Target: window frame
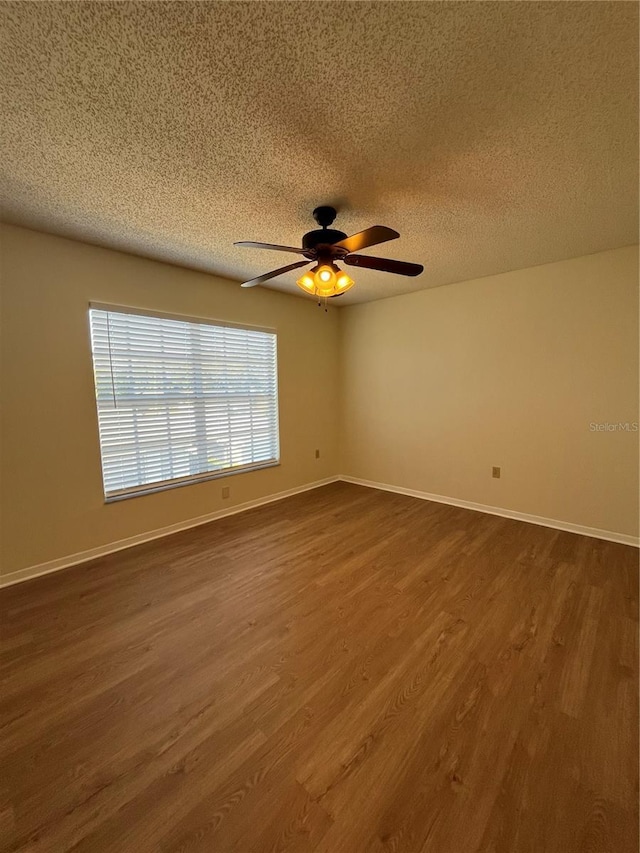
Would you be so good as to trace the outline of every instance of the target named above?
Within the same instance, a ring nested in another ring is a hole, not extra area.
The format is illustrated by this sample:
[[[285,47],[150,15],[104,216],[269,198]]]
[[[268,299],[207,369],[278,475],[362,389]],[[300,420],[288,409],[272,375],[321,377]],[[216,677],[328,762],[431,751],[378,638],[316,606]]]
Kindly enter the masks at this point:
[[[159,311],[137,307],[90,301],[88,305],[87,315],[92,373],[92,380],[95,398],[96,427],[100,457],[100,470],[105,505],[142,496],[246,473],[277,467],[281,466],[280,427],[279,364],[278,359],[278,334],[276,328]],[[276,442],[277,459],[229,467],[224,469],[157,481],[107,493],[105,488],[98,391],[96,381],[91,310],[136,315],[144,317],[206,325],[222,328],[232,328],[256,332],[263,332],[274,336],[274,345],[275,373],[274,377],[275,397]]]

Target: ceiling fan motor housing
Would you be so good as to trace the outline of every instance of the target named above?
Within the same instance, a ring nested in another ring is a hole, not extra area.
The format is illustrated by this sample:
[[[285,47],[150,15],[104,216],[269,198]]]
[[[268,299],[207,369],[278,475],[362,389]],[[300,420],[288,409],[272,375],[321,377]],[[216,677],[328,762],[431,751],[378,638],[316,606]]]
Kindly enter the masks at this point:
[[[339,242],[347,237],[346,233],[333,229],[323,228],[308,232],[303,237],[301,246],[305,249],[313,249],[320,245],[330,245]]]

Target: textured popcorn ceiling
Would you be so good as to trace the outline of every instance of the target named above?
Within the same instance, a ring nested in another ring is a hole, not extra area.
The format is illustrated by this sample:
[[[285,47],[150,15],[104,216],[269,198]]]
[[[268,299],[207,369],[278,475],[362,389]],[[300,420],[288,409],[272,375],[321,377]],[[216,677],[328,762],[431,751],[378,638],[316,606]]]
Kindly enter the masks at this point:
[[[401,2],[27,3],[2,3],[2,57],[4,216],[15,223],[243,280],[296,260],[290,255],[233,247],[237,239],[300,245],[301,234],[314,227],[310,211],[319,203],[335,203],[341,210],[335,225],[349,234],[376,223],[400,230],[402,239],[366,252],[425,264],[425,274],[415,279],[352,268],[356,286],[340,303],[364,301],[637,243],[638,5],[624,2],[495,3]],[[295,273],[268,284],[295,293]]]

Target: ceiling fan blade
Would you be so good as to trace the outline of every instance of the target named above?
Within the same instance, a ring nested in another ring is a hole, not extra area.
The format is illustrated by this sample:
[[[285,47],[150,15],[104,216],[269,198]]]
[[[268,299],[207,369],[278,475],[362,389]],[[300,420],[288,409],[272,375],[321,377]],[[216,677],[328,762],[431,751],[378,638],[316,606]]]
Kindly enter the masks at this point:
[[[394,260],[369,256],[354,255],[350,254],[343,258],[342,262],[349,265],[388,272],[406,276],[416,276],[423,272],[424,268],[422,265]]]
[[[264,274],[241,284],[241,287],[246,288],[255,286],[289,271],[313,262],[306,260],[304,261],[300,261]]]
[[[349,253],[356,252],[369,247],[398,238],[400,236],[398,232],[384,226],[376,225],[348,237],[332,245],[346,249]]]
[[[261,249],[265,249],[304,254],[305,249],[292,247],[249,241],[242,241],[240,242],[235,242],[234,245]]]

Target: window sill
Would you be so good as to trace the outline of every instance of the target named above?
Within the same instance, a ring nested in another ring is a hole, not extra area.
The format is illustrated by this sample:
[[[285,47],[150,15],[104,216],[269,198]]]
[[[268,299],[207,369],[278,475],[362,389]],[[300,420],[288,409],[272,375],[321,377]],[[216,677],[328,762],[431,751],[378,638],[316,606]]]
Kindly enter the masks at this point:
[[[218,471],[181,479],[161,482],[138,487],[134,489],[115,493],[105,496],[104,503],[108,504],[165,491],[237,475],[280,466],[280,461],[276,460],[258,464],[245,466]]]

